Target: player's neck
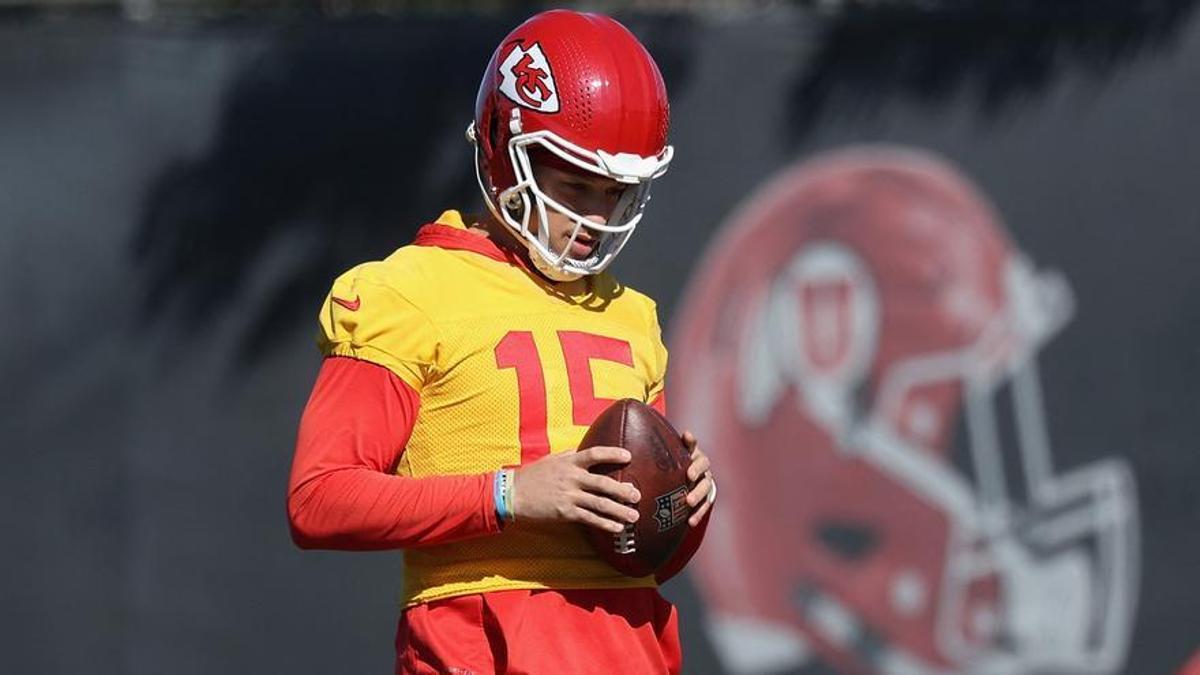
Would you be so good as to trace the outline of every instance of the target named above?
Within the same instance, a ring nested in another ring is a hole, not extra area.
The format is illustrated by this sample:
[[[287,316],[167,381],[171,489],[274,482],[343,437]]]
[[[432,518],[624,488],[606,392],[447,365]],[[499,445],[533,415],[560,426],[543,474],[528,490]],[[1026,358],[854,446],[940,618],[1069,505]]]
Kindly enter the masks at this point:
[[[536,271],[536,267],[532,263],[528,249],[522,241],[505,225],[499,222],[489,213],[485,213],[472,219],[473,223],[468,229],[479,236],[485,236],[502,249],[513,254],[521,260],[527,269]]]
[[[499,247],[504,250],[515,254],[528,262],[528,250],[524,245],[508,227],[499,222],[488,212],[471,218],[471,224],[468,229],[471,233],[488,238]]]
[[[566,282],[562,282],[549,278],[538,269],[531,259],[531,254],[525,243],[507,226],[499,222],[488,212],[471,218],[471,224],[468,230],[477,235],[488,237],[499,247],[511,253],[520,259],[524,268],[529,272],[548,284],[555,286]]]

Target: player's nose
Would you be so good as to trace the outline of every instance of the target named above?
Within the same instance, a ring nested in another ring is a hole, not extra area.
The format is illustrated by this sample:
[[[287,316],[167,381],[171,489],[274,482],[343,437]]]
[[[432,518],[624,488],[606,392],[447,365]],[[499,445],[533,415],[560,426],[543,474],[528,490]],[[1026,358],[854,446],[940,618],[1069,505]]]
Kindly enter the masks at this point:
[[[584,197],[579,213],[589,221],[600,224],[606,223],[614,210],[617,200],[604,189],[596,189],[588,192]]]

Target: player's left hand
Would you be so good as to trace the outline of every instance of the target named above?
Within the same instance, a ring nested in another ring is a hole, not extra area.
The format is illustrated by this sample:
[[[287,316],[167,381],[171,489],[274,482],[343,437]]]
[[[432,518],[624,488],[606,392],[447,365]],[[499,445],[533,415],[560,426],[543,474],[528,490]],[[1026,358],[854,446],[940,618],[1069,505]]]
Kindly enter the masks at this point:
[[[688,521],[690,526],[695,527],[701,522],[715,500],[716,490],[708,457],[700,448],[698,441],[690,431],[684,431],[681,438],[690,450],[691,463],[686,474],[693,487],[686,497],[686,502],[693,511]]]

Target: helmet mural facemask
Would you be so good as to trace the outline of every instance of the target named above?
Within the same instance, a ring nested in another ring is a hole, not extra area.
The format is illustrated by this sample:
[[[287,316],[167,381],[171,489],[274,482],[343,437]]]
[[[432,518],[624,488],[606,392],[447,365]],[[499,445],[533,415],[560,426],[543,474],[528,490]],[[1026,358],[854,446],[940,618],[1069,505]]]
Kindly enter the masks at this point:
[[[670,393],[675,414],[712,440],[732,501],[713,515],[706,546],[693,562],[714,643],[732,673],[780,672],[819,659],[837,672],[972,673],[1120,672],[1129,645],[1138,587],[1137,500],[1128,462],[1119,457],[1083,462],[1077,448],[1068,469],[1055,467],[1036,368],[1039,352],[1071,319],[1071,291],[1061,274],[1035,269],[1017,248],[991,204],[955,167],[935,156],[906,147],[862,146],[824,154],[780,175],[760,190],[721,231],[676,317],[673,356],[684,368]]]
[[[926,500],[936,502],[952,523],[944,578],[924,580],[940,587],[937,642],[942,652],[975,672],[995,674],[1049,670],[1112,672],[1123,662],[1137,588],[1137,520],[1133,481],[1126,464],[1116,459],[1096,462],[1056,475],[1045,422],[1036,355],[1072,317],[1073,297],[1065,279],[1055,271],[1038,271],[1020,254],[1012,256],[1005,272],[1006,304],[972,343],[956,351],[925,353],[894,364],[880,383],[869,413],[849,411],[829,403],[829,384],[805,369],[783,368],[802,395],[806,407],[841,437],[843,452],[874,465]],[[948,385],[961,388],[963,430],[973,476],[957,472],[908,427],[909,414],[924,391]],[[1010,396],[1016,448],[1005,445],[997,414],[1000,395]],[[1021,487],[1008,482],[1003,457],[1008,450],[1020,458]],[[995,603],[972,603],[973,588],[982,583],[995,585]],[[835,596],[821,596],[815,606],[826,614],[838,604]],[[793,339],[799,331],[776,327],[764,334]],[[887,658],[916,664],[911,655],[894,650]],[[875,302],[870,280],[864,280],[863,302]],[[789,295],[785,282],[774,291],[778,296]],[[806,605],[802,611],[815,617],[825,616]],[[993,638],[980,640],[978,633],[990,633]]]
[[[964,421],[976,492],[968,510],[945,504],[957,527],[943,584],[946,599],[938,633],[942,650],[981,673],[1061,671],[1113,672],[1124,662],[1137,584],[1137,514],[1134,483],[1127,464],[1115,459],[1095,461],[1064,472],[1055,473],[1042,398],[1036,355],[1069,321],[1075,306],[1069,285],[1057,271],[1039,271],[1019,253],[1011,258],[1005,271],[1006,305],[975,342],[960,353],[919,357],[895,366],[880,392],[878,425],[897,420],[907,393],[935,379],[950,378],[962,384]],[[1008,609],[984,622],[998,640],[985,648],[964,633],[964,626],[979,626],[978,617],[968,616],[970,587],[980,580],[994,580],[998,591],[997,603]],[[997,414],[999,396],[1010,396],[1014,439],[1004,442]],[[882,444],[871,444],[868,455],[887,454]],[[1004,466],[1005,453],[1019,457],[1018,466]],[[1023,476],[1023,485],[1013,485],[1005,474]],[[928,456],[924,449],[910,449],[909,454]]]
[[[1137,518],[1133,479],[1121,460],[1093,462],[1066,472],[1055,472],[1045,419],[1036,356],[1070,320],[1075,305],[1068,282],[1055,271],[1038,270],[1019,252],[1011,256],[1003,273],[1005,303],[972,341],[955,350],[920,353],[890,365],[869,401],[860,396],[875,348],[878,289],[851,251],[835,244],[815,242],[784,267],[745,330],[740,372],[739,416],[750,426],[763,425],[784,390],[794,389],[804,410],[830,434],[845,455],[866,462],[948,517],[951,526],[942,578],[920,579],[921,587],[941,598],[936,619],[939,651],[976,672],[998,674],[1060,669],[1099,672],[1114,671],[1124,660],[1137,583]],[[837,281],[853,299],[844,318],[850,336],[837,369],[820,369],[802,337],[807,334],[794,310],[797,287]],[[827,638],[851,650],[859,636],[872,634],[871,619],[834,595],[805,583],[796,589],[798,611]],[[938,449],[937,433],[925,438],[919,429],[941,429],[946,422],[915,424],[924,397],[946,386],[959,390],[961,422],[970,474],[955,469]],[[896,645],[872,646],[876,667],[882,672],[906,672],[900,664],[915,665],[922,673],[939,671]],[[1002,395],[1011,396],[1013,443],[1005,443],[998,414]],[[1010,484],[1003,458],[1007,452],[1018,458],[1024,485]],[[987,587],[995,596],[981,601],[978,588]]]

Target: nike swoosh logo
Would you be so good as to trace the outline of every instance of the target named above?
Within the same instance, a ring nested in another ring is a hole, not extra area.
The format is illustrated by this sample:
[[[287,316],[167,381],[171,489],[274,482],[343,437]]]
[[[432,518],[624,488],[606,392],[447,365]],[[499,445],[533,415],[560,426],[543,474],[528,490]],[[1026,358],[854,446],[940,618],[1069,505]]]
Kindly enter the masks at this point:
[[[345,308],[350,311],[357,311],[361,305],[361,298],[357,295],[353,301],[348,301],[335,296],[331,296],[332,301]]]

